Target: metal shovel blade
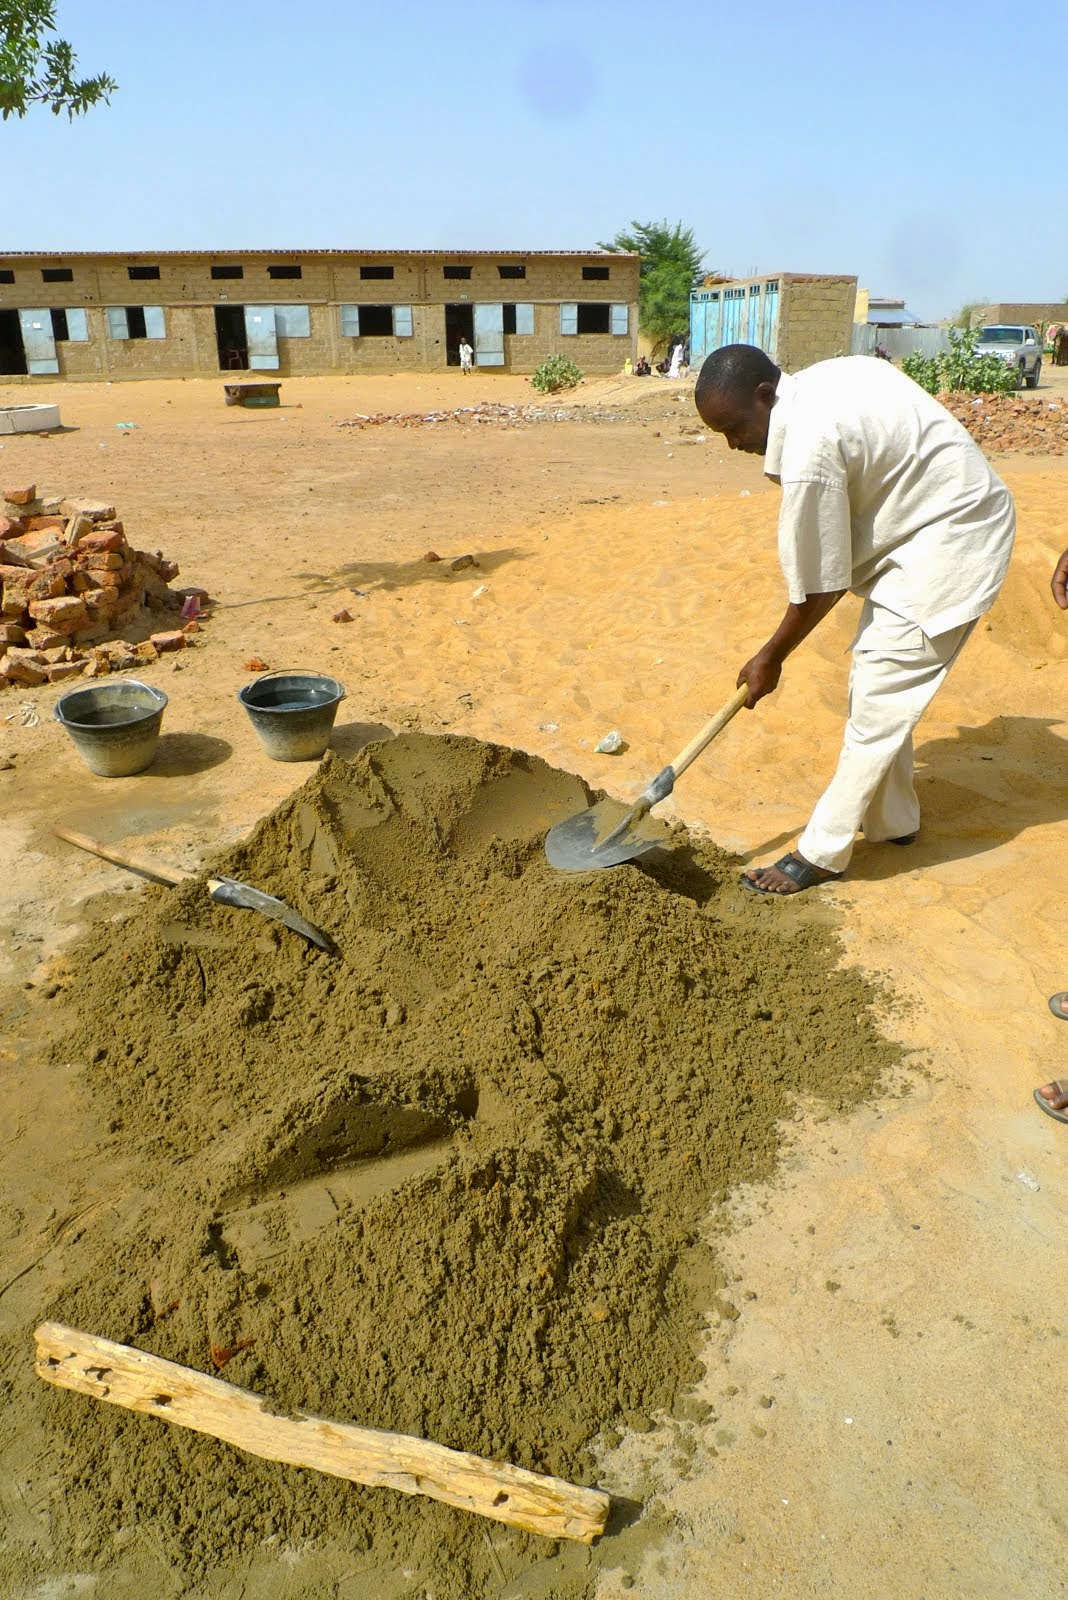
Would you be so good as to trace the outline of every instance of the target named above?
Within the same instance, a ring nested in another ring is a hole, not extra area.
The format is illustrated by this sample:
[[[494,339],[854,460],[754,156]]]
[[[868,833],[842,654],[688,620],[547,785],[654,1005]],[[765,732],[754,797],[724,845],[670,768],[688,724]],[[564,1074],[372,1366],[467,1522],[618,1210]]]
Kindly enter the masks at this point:
[[[242,882],[222,877],[209,879],[209,894],[214,901],[230,906],[255,910],[283,924],[327,953],[336,954],[336,947],[328,935],[308,922],[281,900]]]
[[[550,865],[561,871],[588,871],[614,866],[637,858],[670,842],[670,832],[664,824],[648,816],[639,820],[611,843],[603,843],[628,813],[628,808],[620,802],[608,799],[556,825],[545,838],[545,852]]]

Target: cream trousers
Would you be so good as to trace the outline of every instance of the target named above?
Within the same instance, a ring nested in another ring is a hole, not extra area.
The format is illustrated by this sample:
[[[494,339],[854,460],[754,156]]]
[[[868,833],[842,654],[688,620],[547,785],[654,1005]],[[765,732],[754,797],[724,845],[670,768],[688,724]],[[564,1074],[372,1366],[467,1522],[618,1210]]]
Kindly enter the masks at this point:
[[[871,842],[904,837],[917,831],[921,812],[913,781],[913,731],[975,626],[974,621],[931,638],[922,629],[869,600],[865,601],[853,653],[849,687],[849,712],[840,759],[833,779],[821,797],[798,844],[798,852],[810,863],[831,871],[843,871],[848,864],[859,828]]]

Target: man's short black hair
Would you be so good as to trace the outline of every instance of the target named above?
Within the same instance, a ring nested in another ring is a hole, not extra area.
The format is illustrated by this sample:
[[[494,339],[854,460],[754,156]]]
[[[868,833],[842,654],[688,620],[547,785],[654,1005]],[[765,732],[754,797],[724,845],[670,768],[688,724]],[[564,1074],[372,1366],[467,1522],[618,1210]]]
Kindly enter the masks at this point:
[[[748,400],[760,384],[767,382],[776,385],[781,371],[763,350],[749,344],[732,344],[712,352],[703,363],[697,382],[695,393],[696,406],[700,409],[705,398],[717,394],[733,400]]]

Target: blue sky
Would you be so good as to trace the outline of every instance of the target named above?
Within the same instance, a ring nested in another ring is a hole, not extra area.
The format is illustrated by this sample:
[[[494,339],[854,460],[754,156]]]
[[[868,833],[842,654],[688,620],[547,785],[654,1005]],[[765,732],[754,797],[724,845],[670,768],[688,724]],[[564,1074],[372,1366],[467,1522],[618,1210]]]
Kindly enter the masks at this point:
[[[904,295],[913,309],[933,319],[972,299],[1060,299],[1068,295],[1068,209],[1064,176],[1065,80],[1055,58],[1068,33],[1064,0],[1022,4],[893,0],[868,8],[827,0],[679,4],[674,0],[480,0],[303,6],[245,0],[59,0],[60,33],[73,43],[85,72],[109,71],[121,85],[111,104],[71,124],[42,110],[0,127],[4,199],[0,248],[60,250],[265,247],[588,248],[633,218],[681,220],[693,228],[711,266],[737,274],[781,270],[855,273],[874,293]]]

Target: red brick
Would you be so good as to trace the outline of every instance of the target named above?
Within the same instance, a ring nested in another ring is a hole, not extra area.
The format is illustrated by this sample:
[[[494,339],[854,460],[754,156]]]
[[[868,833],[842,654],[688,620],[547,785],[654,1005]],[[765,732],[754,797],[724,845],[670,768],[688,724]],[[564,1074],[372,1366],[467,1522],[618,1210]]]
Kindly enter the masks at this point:
[[[13,658],[10,649],[0,660],[0,677],[27,686],[36,686],[46,680],[47,668],[43,665]]]
[[[50,683],[65,680],[82,674],[85,664],[80,661],[56,662],[47,668],[47,678]]]
[[[187,643],[185,633],[180,629],[174,631],[155,633],[150,636],[150,641],[157,650],[162,653],[184,648]]]
[[[31,614],[40,624],[44,624],[64,633],[69,633],[84,625],[88,616],[86,605],[82,597],[64,595],[60,597],[31,601],[29,608]]]
[[[66,520],[62,517],[42,515],[31,515],[24,519],[23,527],[29,532],[35,532],[51,530],[63,531],[66,526]]]
[[[28,486],[5,489],[3,493],[3,498],[10,503],[20,505],[27,505],[36,499],[36,486],[32,484]]]
[[[49,628],[38,625],[26,635],[26,642],[29,647],[35,650],[46,651],[60,647],[65,647],[68,643],[67,635]]]
[[[79,555],[92,552],[119,552],[125,547],[125,539],[120,527],[118,531],[94,531],[83,536],[77,546]]]

